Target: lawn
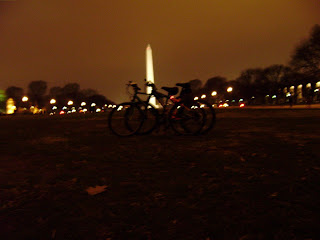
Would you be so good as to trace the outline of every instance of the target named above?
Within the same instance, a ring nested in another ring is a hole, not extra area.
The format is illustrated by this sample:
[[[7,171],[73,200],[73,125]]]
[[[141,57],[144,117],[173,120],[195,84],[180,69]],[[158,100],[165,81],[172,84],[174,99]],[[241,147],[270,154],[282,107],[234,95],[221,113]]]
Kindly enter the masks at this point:
[[[320,211],[320,147],[319,109],[285,109],[281,110],[239,109],[218,109],[216,127],[206,136],[178,136],[170,131],[158,131],[150,135],[121,138],[112,135],[107,127],[106,114],[78,116],[0,116],[0,239],[140,239],[201,239],[205,240],[232,239],[248,240],[259,239],[320,239]]]

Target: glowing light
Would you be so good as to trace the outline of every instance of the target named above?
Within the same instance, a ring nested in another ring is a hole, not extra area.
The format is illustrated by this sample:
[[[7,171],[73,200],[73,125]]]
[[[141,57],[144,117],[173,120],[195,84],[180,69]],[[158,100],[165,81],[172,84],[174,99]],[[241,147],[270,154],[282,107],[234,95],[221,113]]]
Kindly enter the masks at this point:
[[[309,83],[305,86],[308,88],[311,88],[311,83]]]
[[[92,107],[96,106],[96,103],[92,103],[91,106]]]
[[[111,106],[114,108],[116,108],[116,105]]]
[[[228,107],[230,105],[228,103],[224,103],[223,106],[224,107]]]
[[[87,112],[87,109],[85,108],[84,107],[83,112]]]
[[[289,91],[286,95],[286,97],[292,96],[291,95],[291,93]]]
[[[112,105],[110,104],[109,103],[108,108],[112,108]]]
[[[240,108],[244,107],[245,105],[246,104],[242,103],[240,104]]]
[[[243,101],[245,100],[241,98],[240,100],[239,98],[239,102]]]
[[[200,107],[200,108],[204,108],[205,106],[205,104],[201,104]]]
[[[53,106],[52,109],[52,110],[56,110],[57,108],[57,106]]]
[[[318,92],[319,90],[320,89],[315,89],[314,92]]]
[[[199,98],[198,97],[194,97],[194,100],[198,100]]]
[[[232,87],[228,87],[227,89],[227,93],[228,91],[229,93],[233,91],[233,88]]]
[[[59,114],[61,115],[65,114],[65,111],[61,110]]]
[[[215,92],[214,90],[211,94],[212,96],[216,96],[217,94],[216,90]]]
[[[117,111],[121,111],[123,108],[122,104],[121,106],[118,107]]]
[[[85,106],[86,104],[86,102],[82,102],[81,105],[81,106]]]
[[[16,109],[16,106],[14,104],[14,100],[11,98],[10,97],[7,101],[6,106],[6,113],[9,114],[13,114]]]
[[[204,94],[202,95],[201,96],[202,99],[206,98],[206,95]]]
[[[25,95],[22,99],[22,102],[27,102],[28,101],[28,97],[26,96]]]
[[[272,97],[273,99],[277,97],[278,96],[274,95]]]
[[[68,114],[72,113],[71,112],[70,109],[67,113]]]
[[[66,110],[68,108],[65,106],[61,109]]]
[[[101,112],[101,110],[102,109],[98,108],[97,107],[96,112]]]
[[[56,102],[56,100],[55,99],[51,99],[50,102],[50,104],[55,104]]]
[[[73,101],[71,100],[69,100],[67,104],[69,105],[73,105]]]

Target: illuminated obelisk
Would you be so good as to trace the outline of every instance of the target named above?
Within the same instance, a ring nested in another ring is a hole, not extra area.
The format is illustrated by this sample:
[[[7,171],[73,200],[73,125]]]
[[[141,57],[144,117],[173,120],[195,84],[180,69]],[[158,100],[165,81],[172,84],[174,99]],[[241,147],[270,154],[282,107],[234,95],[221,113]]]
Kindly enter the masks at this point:
[[[150,45],[149,43],[146,49],[146,81],[154,83],[154,76],[153,65],[152,50]],[[149,102],[151,104],[156,107],[157,107],[156,101],[155,97],[152,97]],[[151,87],[147,87],[147,93],[150,94],[151,94],[152,89]]]

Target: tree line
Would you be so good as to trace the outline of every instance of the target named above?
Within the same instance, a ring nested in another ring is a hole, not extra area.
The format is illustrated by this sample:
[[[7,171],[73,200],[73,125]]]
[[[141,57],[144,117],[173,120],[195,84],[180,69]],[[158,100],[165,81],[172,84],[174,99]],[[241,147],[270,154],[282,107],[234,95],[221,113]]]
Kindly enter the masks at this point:
[[[193,91],[197,95],[206,94],[207,96],[216,90],[218,99],[222,99],[233,98],[238,99],[242,98],[249,102],[260,103],[258,104],[268,103],[268,98],[274,97],[276,103],[286,98],[284,89],[287,88],[288,93],[290,87],[294,85],[296,92],[297,86],[302,85],[302,95],[304,96],[305,100],[309,98],[319,100],[319,92],[315,92],[316,88],[319,88],[320,74],[320,25],[315,25],[312,29],[309,37],[301,42],[294,50],[288,65],[275,64],[264,68],[253,68],[247,69],[241,72],[239,77],[233,80],[229,81],[224,77],[220,76],[209,78],[203,86],[201,80],[197,79],[190,81]],[[227,93],[226,90],[229,86],[233,87],[232,93]],[[297,93],[293,95],[296,97]],[[316,93],[318,96],[315,98]]]
[[[30,82],[28,86],[27,93],[25,93],[23,89],[19,87],[14,86],[8,87],[5,91],[7,98],[12,98],[15,102],[17,108],[28,105],[38,106],[36,107],[41,108],[49,105],[51,99],[55,99],[56,101],[55,105],[59,108],[61,108],[66,105],[69,100],[73,100],[74,106],[80,106],[81,102],[92,103],[96,103],[96,105],[101,107],[107,104],[115,104],[110,100],[105,97],[105,96],[100,94],[95,90],[89,88],[87,89],[80,89],[80,85],[77,83],[69,83],[62,87],[58,87],[56,86],[49,89],[49,93],[46,95],[47,89],[47,84],[44,80],[39,80]],[[24,95],[28,95],[28,100],[25,104],[22,100]]]

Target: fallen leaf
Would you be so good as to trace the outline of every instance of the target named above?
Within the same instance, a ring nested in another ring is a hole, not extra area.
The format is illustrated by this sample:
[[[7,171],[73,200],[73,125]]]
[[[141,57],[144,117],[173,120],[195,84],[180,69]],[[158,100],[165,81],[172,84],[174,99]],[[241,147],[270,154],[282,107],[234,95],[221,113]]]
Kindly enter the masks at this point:
[[[90,187],[85,190],[87,191],[89,195],[95,195],[101,193],[105,191],[107,187],[106,185],[102,185],[104,186],[100,186]]]
[[[269,196],[274,197],[278,196],[278,192],[275,192],[273,193]]]

